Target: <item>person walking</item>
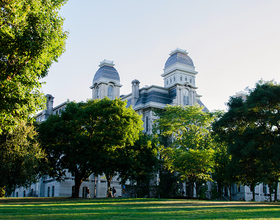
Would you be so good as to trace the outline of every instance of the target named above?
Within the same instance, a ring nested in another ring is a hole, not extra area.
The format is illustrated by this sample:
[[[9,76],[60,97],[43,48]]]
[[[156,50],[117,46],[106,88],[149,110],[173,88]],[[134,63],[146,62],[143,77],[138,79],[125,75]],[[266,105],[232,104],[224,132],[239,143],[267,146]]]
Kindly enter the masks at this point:
[[[113,193],[113,197],[117,196],[116,195],[116,190],[113,186],[112,193]]]

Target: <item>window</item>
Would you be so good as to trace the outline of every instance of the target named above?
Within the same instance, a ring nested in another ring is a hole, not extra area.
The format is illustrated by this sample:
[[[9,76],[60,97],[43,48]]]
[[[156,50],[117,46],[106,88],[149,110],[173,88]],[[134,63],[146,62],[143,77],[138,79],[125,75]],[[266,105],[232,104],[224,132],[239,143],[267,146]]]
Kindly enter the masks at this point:
[[[189,78],[185,77],[185,81],[187,81],[187,79]]]
[[[147,133],[149,129],[148,116],[146,116],[146,131]]]
[[[239,184],[237,187],[237,192],[240,192],[241,191],[240,187],[241,188]]]
[[[190,78],[190,83],[192,83],[192,78]]]
[[[184,91],[183,102],[184,105],[189,105],[189,92],[190,91],[186,90]]]
[[[168,80],[166,80],[166,84],[168,85]]]
[[[170,78],[170,83],[172,83],[172,78]]]
[[[76,185],[72,186],[72,195],[74,195],[75,191],[75,186]]]
[[[47,190],[47,197],[50,197],[50,187],[48,187]]]
[[[182,76],[180,76],[180,81],[182,81]]]
[[[173,78],[174,83],[176,80],[175,75]]]
[[[108,88],[108,98],[112,100],[113,98],[113,86],[110,85]]]
[[[16,197],[18,197],[18,192],[16,192]]]
[[[26,191],[24,189],[23,193],[23,197],[26,197]]]
[[[54,194],[55,188],[56,187],[52,186],[52,197],[54,197]]]
[[[189,105],[189,97],[188,96],[184,96],[183,99],[183,104],[185,105]]]
[[[100,93],[99,88],[98,86],[96,89],[96,98],[99,99],[100,98],[100,94],[98,93]]]
[[[263,185],[263,193],[266,194],[267,194],[267,186],[265,185]]]

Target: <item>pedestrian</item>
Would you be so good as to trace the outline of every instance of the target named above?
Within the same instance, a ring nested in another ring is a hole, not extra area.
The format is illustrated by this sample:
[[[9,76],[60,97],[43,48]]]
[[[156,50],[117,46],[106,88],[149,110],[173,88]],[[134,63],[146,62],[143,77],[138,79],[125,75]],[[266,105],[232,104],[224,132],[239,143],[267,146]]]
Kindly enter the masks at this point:
[[[116,190],[113,186],[112,193],[113,193],[113,197],[117,196],[116,195]]]
[[[89,198],[90,196],[90,191],[88,187],[87,186],[86,191],[87,196],[85,197]]]
[[[108,187],[108,193],[107,197],[112,197],[112,188],[110,187]]]

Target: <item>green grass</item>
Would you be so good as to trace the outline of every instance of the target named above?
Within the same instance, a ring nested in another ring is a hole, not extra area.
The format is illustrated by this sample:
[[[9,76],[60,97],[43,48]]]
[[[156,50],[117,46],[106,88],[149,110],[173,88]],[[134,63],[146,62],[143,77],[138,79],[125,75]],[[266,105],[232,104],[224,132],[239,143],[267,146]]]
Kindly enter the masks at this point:
[[[210,201],[188,200],[158,199],[134,199],[118,198],[96,199],[80,199],[58,198],[4,198],[0,200],[0,219],[143,219],[147,220],[150,219],[154,220],[159,219],[280,219],[280,203],[240,202],[228,202]]]

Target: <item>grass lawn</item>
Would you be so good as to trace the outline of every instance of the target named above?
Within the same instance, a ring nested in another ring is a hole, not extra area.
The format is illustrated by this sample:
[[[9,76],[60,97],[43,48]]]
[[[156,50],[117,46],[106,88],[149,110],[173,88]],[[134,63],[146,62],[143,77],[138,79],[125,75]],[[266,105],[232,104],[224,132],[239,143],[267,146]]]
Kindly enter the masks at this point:
[[[87,199],[53,198],[2,198],[0,201],[0,219],[143,219],[147,220],[164,219],[280,219],[280,203],[258,202],[228,202],[210,201],[188,200],[158,199],[139,199],[117,198],[95,199],[85,198]]]

